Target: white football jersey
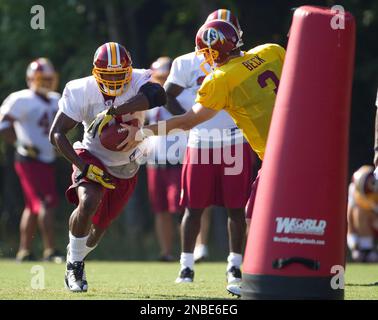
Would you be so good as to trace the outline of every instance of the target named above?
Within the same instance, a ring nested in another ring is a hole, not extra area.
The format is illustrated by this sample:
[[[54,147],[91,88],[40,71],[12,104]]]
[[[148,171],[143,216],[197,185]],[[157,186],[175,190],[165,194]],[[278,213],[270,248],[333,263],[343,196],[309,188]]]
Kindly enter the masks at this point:
[[[25,89],[11,94],[5,99],[0,109],[1,114],[10,116],[15,119],[14,128],[17,138],[17,152],[23,156],[26,156],[25,149],[21,146],[31,146],[36,147],[39,151],[37,159],[44,162],[49,163],[55,161],[55,149],[49,141],[49,133],[52,122],[58,109],[58,102],[60,95],[54,91],[48,94],[49,101],[44,100],[33,91],[29,89]]]
[[[182,163],[183,161],[187,144],[188,136],[186,132],[180,132],[178,133],[172,134],[165,136],[151,136],[146,140],[148,149],[148,158],[147,160],[149,164],[166,164],[168,163],[173,165]],[[167,120],[173,116],[165,107],[158,107],[147,111],[147,116],[150,124],[155,124],[159,121]],[[189,89],[184,89],[177,98],[178,101],[185,110],[189,110],[192,106],[192,103],[188,104],[187,101],[192,101],[192,95]]]
[[[103,147],[97,134],[93,139],[92,134],[87,132],[89,126],[99,113],[108,109],[111,105],[111,101],[105,101],[104,97],[99,89],[96,81],[92,75],[84,78],[74,80],[67,83],[59,103],[60,110],[66,115],[75,121],[83,124],[84,128],[83,140],[74,143],[74,149],[86,149],[108,167],[122,166],[136,160],[143,155],[142,144],[136,148],[127,152],[117,151],[111,151]],[[132,78],[122,95],[115,97],[114,105],[117,106],[122,104],[137,94],[141,86],[148,82],[151,76],[151,71],[143,69],[133,69],[132,74]],[[124,122],[137,119],[141,127],[144,122],[144,112],[135,112],[131,114],[126,114],[121,117]]]
[[[216,116],[209,120],[200,124],[194,128],[190,130],[188,145],[193,148],[203,147],[218,147],[233,143],[243,143],[244,139],[240,131],[232,119],[227,112],[222,110]],[[166,82],[170,82],[185,88],[185,96],[178,102],[187,110],[194,105],[197,92],[206,76],[201,69],[200,65],[204,60],[203,55],[197,55],[193,52],[177,57],[173,62],[171,70]],[[204,65],[210,70],[208,64]],[[213,143],[209,144],[211,140]]]

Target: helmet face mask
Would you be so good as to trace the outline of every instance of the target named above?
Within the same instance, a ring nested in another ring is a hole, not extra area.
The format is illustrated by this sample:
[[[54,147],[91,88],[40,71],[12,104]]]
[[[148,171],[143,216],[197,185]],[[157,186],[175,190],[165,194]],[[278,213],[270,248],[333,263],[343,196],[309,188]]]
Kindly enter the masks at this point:
[[[51,91],[56,91],[58,84],[58,77],[52,64],[48,59],[44,58],[39,58],[29,64],[26,74],[26,78],[27,84],[30,89],[35,92],[43,95],[47,95]]]
[[[121,95],[124,91],[126,85],[130,82],[132,75],[132,68],[131,66],[124,69],[111,71],[107,69],[103,68],[94,68],[92,73],[96,80],[98,84],[100,91],[105,94],[111,96],[117,96]]]
[[[101,92],[109,96],[120,96],[125,91],[127,84],[131,81],[132,75],[132,62],[128,51],[122,46],[114,42],[110,42],[104,44],[97,49],[94,56],[92,73],[96,81]]]
[[[206,68],[205,65],[208,64],[212,70],[214,69],[216,65],[215,61],[218,57],[219,56],[219,52],[218,51],[213,49],[210,47],[206,48],[205,48],[198,50],[196,50],[196,54],[198,55],[202,55],[204,56],[204,60],[200,65],[201,70],[203,71],[205,75],[209,74],[209,72]]]

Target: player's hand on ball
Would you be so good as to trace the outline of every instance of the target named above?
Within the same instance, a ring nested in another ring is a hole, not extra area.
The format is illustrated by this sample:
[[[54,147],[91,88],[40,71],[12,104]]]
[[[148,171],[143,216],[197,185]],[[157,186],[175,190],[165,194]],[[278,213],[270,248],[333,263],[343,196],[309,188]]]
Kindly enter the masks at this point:
[[[128,125],[123,123],[120,125],[128,130],[128,134],[127,137],[116,147],[121,151],[126,152],[131,150],[135,148],[146,138],[143,132],[139,127],[135,126]]]
[[[100,168],[94,165],[89,165],[87,164],[82,172],[80,176],[77,177],[77,181],[84,177],[92,181],[99,183],[104,187],[108,189],[115,189],[115,185],[112,182],[112,178],[105,172]]]
[[[97,135],[96,134],[97,132],[99,136],[100,135],[102,131],[106,124],[107,124],[113,119],[114,111],[115,110],[113,106],[106,110],[105,110],[97,115],[88,128],[87,132],[91,133],[93,138]]]

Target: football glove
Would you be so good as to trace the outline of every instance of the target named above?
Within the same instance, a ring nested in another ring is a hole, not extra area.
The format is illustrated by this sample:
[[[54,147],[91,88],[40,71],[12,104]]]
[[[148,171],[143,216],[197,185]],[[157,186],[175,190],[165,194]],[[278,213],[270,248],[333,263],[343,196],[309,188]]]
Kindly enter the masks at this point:
[[[81,179],[85,177],[90,180],[100,184],[104,187],[108,189],[115,189],[115,185],[112,183],[112,179],[100,168],[96,166],[91,164],[87,164],[84,169],[82,173],[78,176],[77,175],[76,181],[80,181]]]
[[[97,135],[96,134],[97,132],[99,136],[106,124],[108,124],[113,118],[115,114],[115,110],[114,106],[112,106],[107,110],[105,110],[97,115],[88,128],[87,132],[91,133],[93,138]]]

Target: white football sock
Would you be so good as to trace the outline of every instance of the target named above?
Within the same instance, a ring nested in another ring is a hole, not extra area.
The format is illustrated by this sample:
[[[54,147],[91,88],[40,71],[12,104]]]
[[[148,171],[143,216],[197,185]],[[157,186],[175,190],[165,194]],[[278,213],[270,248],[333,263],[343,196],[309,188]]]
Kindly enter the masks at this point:
[[[228,261],[227,270],[231,269],[232,266],[234,266],[240,269],[242,262],[242,255],[237,253],[231,252],[230,252],[228,257],[227,260]]]
[[[96,245],[92,247],[88,247],[86,244],[85,249],[85,256],[83,257],[87,257],[87,255],[97,247],[97,243]]]
[[[194,251],[194,259],[196,260],[202,257],[207,257],[208,255],[208,250],[207,246],[203,244],[198,244],[200,245],[196,245]]]
[[[347,235],[347,244],[349,249],[352,250],[356,249],[357,247],[359,238],[357,234],[353,233],[351,233]]]
[[[70,231],[69,233],[69,240],[70,238],[69,249],[70,253],[68,257],[69,262],[74,263],[72,262],[78,261],[82,261],[86,255],[86,243],[89,236],[89,235],[80,238],[74,237]]]
[[[181,269],[182,270],[188,267],[192,270],[193,270],[194,262],[194,257],[193,253],[186,253],[182,252],[180,257],[180,261]]]
[[[373,249],[373,237],[360,237],[358,243],[358,248],[361,250],[369,250]]]

